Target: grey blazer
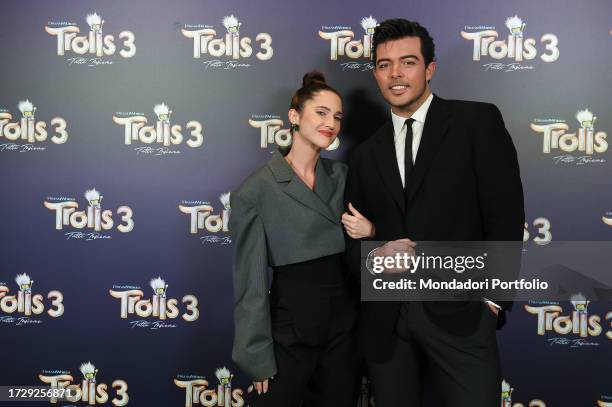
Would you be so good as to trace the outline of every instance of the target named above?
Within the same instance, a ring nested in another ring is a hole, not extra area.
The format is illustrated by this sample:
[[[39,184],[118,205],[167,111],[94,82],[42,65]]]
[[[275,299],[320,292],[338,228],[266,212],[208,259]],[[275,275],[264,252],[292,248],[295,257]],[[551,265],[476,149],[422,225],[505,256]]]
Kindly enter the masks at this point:
[[[234,316],[235,330],[232,359],[251,379],[265,379],[277,373],[271,329],[267,267],[301,262],[343,252],[345,242],[340,221],[343,210],[343,198],[347,166],[337,161],[319,158],[315,170],[315,191],[309,190],[277,150],[267,164],[255,171],[231,194],[230,203],[232,212],[229,227],[234,246],[232,272],[234,288]]]

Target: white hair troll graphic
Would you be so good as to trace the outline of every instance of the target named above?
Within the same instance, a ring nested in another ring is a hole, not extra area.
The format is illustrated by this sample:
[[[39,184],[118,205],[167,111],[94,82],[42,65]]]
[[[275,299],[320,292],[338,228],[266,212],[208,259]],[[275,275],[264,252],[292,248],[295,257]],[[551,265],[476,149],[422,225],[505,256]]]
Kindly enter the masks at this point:
[[[230,373],[230,371],[225,367],[221,368],[218,368],[215,372],[215,374],[221,384],[225,386],[231,384],[231,380],[232,380],[234,375]]]
[[[224,208],[224,209],[229,210],[231,209],[230,204],[230,200],[231,192],[227,192],[220,195],[219,199],[222,204]]]
[[[86,380],[90,381],[94,381],[98,371],[93,364],[89,361],[85,363],[81,363],[80,370]]]
[[[22,114],[22,117],[32,120],[33,120],[35,111],[36,111],[36,107],[28,100],[23,101],[19,102],[18,107]]]
[[[161,277],[156,277],[158,278],[154,278],[150,281],[150,285],[156,295],[163,296],[165,296],[168,286],[165,282]]]
[[[98,14],[94,12],[93,14],[88,14],[86,18],[86,21],[90,27],[91,31],[101,31],[103,26],[104,22]]]
[[[172,112],[167,105],[163,102],[160,104],[155,105],[153,109],[158,118],[159,121],[168,122],[169,122],[170,116]]]
[[[590,303],[583,294],[579,293],[577,294],[571,295],[570,300],[574,307],[576,311],[580,312],[581,313],[585,313],[587,312],[588,304]]]
[[[86,199],[91,207],[100,208],[103,197],[95,188],[90,189],[86,191],[84,195]]]
[[[26,292],[31,292],[31,289],[34,281],[30,279],[30,278],[27,274],[23,273],[22,274],[18,274],[15,279],[16,282],[19,287],[20,290]]]
[[[522,21],[523,20],[516,15],[515,16],[507,18],[505,22],[505,24],[513,36],[522,36],[523,31],[525,27],[525,23]]]
[[[229,33],[230,33],[235,36],[239,36],[239,29],[242,23],[240,23],[234,15],[229,15],[231,16],[226,16],[223,20],[223,24]]]
[[[365,30],[366,34],[371,35],[373,35],[375,29],[377,25],[377,21],[371,16],[367,17],[362,18],[361,23],[362,28]]]
[[[511,396],[513,389],[507,381],[503,380],[502,382],[501,399],[504,402],[511,402]],[[505,407],[506,405],[507,404],[502,405]]]
[[[597,118],[598,117],[594,116],[592,112],[587,109],[577,111],[576,118],[583,128],[592,128],[594,127],[594,123]]]

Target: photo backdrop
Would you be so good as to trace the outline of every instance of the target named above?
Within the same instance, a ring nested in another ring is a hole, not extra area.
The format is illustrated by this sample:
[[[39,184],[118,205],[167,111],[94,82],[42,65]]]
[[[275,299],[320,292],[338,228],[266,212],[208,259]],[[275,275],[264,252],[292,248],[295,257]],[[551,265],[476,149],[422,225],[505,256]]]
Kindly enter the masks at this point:
[[[232,323],[231,242],[227,226],[231,211],[227,196],[245,176],[267,161],[276,147],[290,143],[286,114],[291,96],[305,72],[318,68],[343,95],[345,116],[338,146],[324,155],[343,160],[352,147],[373,133],[390,114],[377,90],[369,57],[372,28],[382,20],[399,16],[421,22],[435,39],[438,67],[431,85],[438,97],[492,102],[499,106],[519,154],[526,205],[525,240],[610,240],[612,236],[612,187],[608,132],[612,130],[611,99],[612,4],[606,0],[582,2],[563,0],[497,2],[432,0],[375,2],[281,1],[32,1],[26,3],[12,0],[0,4],[0,167],[2,171],[0,289],[1,385],[71,386],[79,390],[75,400],[50,405],[209,406],[249,406],[248,379],[231,363]],[[612,308],[609,302],[591,302],[580,312],[571,302],[534,302],[517,304],[499,338],[506,392],[500,395],[501,406],[612,406]],[[573,312],[587,313],[587,329],[571,325]]]

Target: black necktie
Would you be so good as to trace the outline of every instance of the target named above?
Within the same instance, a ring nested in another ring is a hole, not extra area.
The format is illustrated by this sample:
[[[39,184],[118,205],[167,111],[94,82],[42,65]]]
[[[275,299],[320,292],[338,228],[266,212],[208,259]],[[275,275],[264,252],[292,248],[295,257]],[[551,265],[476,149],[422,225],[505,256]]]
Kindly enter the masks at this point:
[[[404,169],[404,188],[407,192],[408,188],[408,183],[410,174],[413,168],[412,153],[412,145],[413,139],[412,124],[415,120],[411,118],[405,120],[406,131],[405,146]]]

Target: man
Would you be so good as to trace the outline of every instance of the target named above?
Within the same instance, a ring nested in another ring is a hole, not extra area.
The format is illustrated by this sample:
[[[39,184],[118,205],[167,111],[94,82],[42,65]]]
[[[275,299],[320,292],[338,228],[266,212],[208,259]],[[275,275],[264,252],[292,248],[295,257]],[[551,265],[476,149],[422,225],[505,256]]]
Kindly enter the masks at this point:
[[[427,30],[417,23],[401,19],[383,21],[376,29],[373,40],[374,75],[381,93],[391,108],[391,120],[357,148],[350,157],[345,202],[353,215],[342,217],[348,233],[347,254],[354,273],[359,276],[360,240],[350,238],[355,219],[363,216],[372,222],[370,240],[389,241],[376,255],[388,255],[400,250],[409,251],[416,241],[522,241],[524,219],[523,195],[516,152],[498,109],[493,104],[445,100],[432,94],[429,83],[435,72],[434,43]],[[502,309],[508,310],[512,303],[483,301],[460,302],[362,302],[359,331],[377,406],[420,406],[425,376],[447,407],[491,407],[499,404],[501,378],[495,328],[504,322]]]

